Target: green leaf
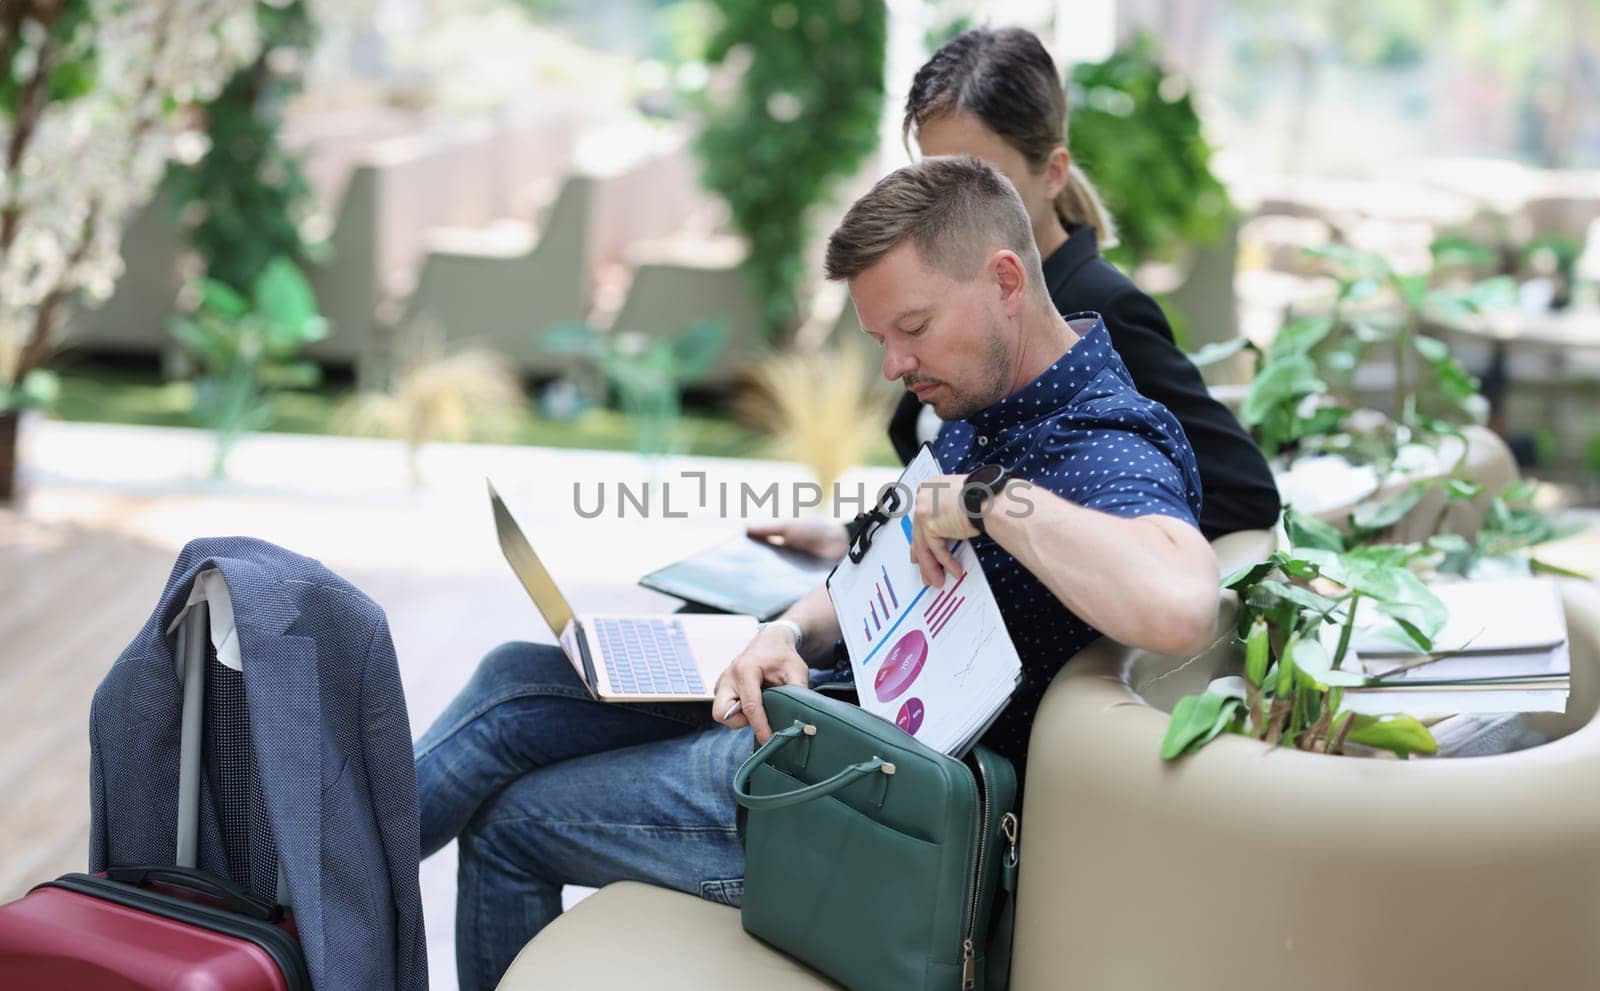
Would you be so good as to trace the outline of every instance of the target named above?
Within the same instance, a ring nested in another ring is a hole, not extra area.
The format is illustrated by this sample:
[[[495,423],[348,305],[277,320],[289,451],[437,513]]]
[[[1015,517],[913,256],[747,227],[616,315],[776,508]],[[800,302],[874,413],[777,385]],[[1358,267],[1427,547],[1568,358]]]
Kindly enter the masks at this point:
[[[1509,505],[1530,502],[1537,491],[1539,483],[1537,479],[1522,479],[1500,491],[1499,498]]]
[[[1431,367],[1441,387],[1448,396],[1455,399],[1463,399],[1477,394],[1479,383],[1477,379],[1468,373],[1444,344],[1434,339],[1420,336],[1413,338],[1414,348],[1421,354]]]
[[[1343,245],[1327,245],[1305,248],[1303,253],[1329,263],[1336,278],[1349,285],[1355,285],[1364,280],[1383,280],[1390,277],[1392,270],[1385,259],[1374,253],[1353,248]]]
[[[726,343],[729,333],[728,324],[720,319],[697,322],[689,326],[674,337],[670,343],[670,352],[675,368],[677,381],[692,382],[708,372]]]
[[[1287,699],[1293,691],[1296,668],[1294,660],[1294,655],[1301,641],[1300,638],[1291,635],[1284,644],[1276,669],[1273,694],[1277,699]]]
[[[98,61],[92,51],[82,57],[65,60],[57,64],[51,72],[48,84],[48,101],[54,103],[63,103],[78,99],[92,93],[98,81]]]
[[[1192,363],[1198,368],[1204,368],[1226,360],[1247,349],[1256,350],[1255,345],[1247,338],[1241,336],[1228,340],[1207,344],[1198,351],[1188,355]]]
[[[270,334],[286,342],[301,342],[317,339],[306,335],[314,332],[308,326],[317,315],[315,295],[308,281],[294,262],[282,255],[271,260],[253,283],[252,292],[256,311],[267,324]]]
[[[1220,585],[1223,588],[1236,590],[1256,583],[1273,569],[1274,564],[1271,560],[1243,566],[1221,580]]]
[[[1429,251],[1436,266],[1463,265],[1482,268],[1498,264],[1498,256],[1488,248],[1464,236],[1456,234],[1442,234],[1429,245]]]
[[[1359,506],[1350,514],[1351,525],[1354,530],[1365,532],[1381,531],[1397,523],[1420,502],[1424,494],[1424,485],[1411,485],[1393,497],[1375,505],[1370,503]]]
[[[1456,478],[1447,478],[1444,483],[1447,494],[1452,500],[1466,500],[1475,498],[1484,492],[1484,486],[1466,479]]]
[[[1283,515],[1285,528],[1292,547],[1299,548],[1318,548],[1339,552],[1345,550],[1345,537],[1336,528],[1314,517],[1303,515],[1292,507],[1285,507]]]
[[[1336,600],[1300,586],[1272,580],[1264,580],[1255,585],[1251,590],[1248,601],[1252,608],[1270,609],[1279,602],[1292,603],[1304,610],[1323,616],[1329,615],[1339,605]]]
[[[540,349],[556,354],[568,355],[596,360],[606,351],[605,336],[584,322],[567,322],[550,325],[535,335],[536,342]]]
[[[1426,275],[1393,275],[1390,280],[1407,306],[1414,310],[1421,310],[1428,302],[1428,279]]]
[[[1330,333],[1334,325],[1331,315],[1319,314],[1299,318],[1288,323],[1279,330],[1268,351],[1269,363],[1297,356],[1305,356]]]
[[[1180,698],[1174,708],[1162,743],[1161,754],[1163,759],[1170,760],[1187,753],[1192,753],[1214,738],[1226,727],[1243,703],[1239,699],[1210,692]]]
[[[1532,574],[1544,574],[1561,577],[1573,578],[1588,581],[1596,581],[1596,575],[1562,567],[1530,556],[1528,562]]]
[[[1392,590],[1388,596],[1374,597],[1374,604],[1380,612],[1395,620],[1412,640],[1423,650],[1431,650],[1434,639],[1443,627],[1448,617],[1448,612],[1440,599],[1412,572],[1403,568],[1393,568],[1390,575]]]
[[[25,375],[15,396],[16,405],[22,408],[47,408],[55,404],[59,397],[61,389],[59,376],[55,372],[42,369],[33,369]]]
[[[1314,362],[1306,356],[1297,356],[1266,365],[1252,382],[1241,410],[1241,417],[1249,426],[1261,423],[1272,410],[1285,404],[1293,404],[1307,396],[1326,391],[1327,387],[1318,374]]]
[[[1313,563],[1286,551],[1276,551],[1272,559],[1289,577],[1305,581],[1309,581],[1320,576],[1320,568]]]
[[[1501,275],[1482,280],[1470,287],[1465,295],[1468,304],[1476,311],[1510,307],[1518,304],[1519,294],[1516,280],[1509,276]]]
[[[1258,688],[1262,686],[1270,659],[1270,650],[1268,626],[1264,618],[1258,616],[1251,625],[1246,640],[1246,658],[1245,665],[1246,677],[1250,683]]]
[[[1437,745],[1429,730],[1414,717],[1407,715],[1388,716],[1380,718],[1361,714],[1356,714],[1346,740],[1367,746],[1390,751],[1404,758],[1412,753],[1433,754],[1437,752]]]
[[[1428,538],[1426,545],[1429,550],[1447,554],[1467,554],[1472,552],[1473,548],[1472,544],[1459,534],[1449,533],[1440,533]]]
[[[1327,650],[1318,639],[1306,639],[1297,644],[1294,654],[1294,662],[1300,674],[1309,677],[1321,689],[1332,687],[1358,687],[1366,684],[1368,679],[1356,672],[1333,668]]]
[[[233,319],[241,318],[250,312],[251,306],[247,299],[227,284],[215,279],[202,279],[202,308],[224,318]]]

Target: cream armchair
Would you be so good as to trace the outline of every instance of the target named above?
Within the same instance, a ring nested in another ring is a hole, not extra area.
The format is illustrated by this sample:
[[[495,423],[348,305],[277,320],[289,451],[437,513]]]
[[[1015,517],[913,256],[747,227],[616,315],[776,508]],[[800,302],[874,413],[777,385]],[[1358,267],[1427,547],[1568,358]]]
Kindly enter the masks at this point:
[[[1199,658],[1159,657],[1101,641],[1079,654],[1056,679],[1039,710],[1031,742],[1028,798],[1022,828],[1024,874],[1018,893],[1015,988],[1137,989],[1171,987],[1314,991],[1359,988],[1473,989],[1593,987],[1600,972],[1600,946],[1593,929],[1600,907],[1600,628],[1600,592],[1589,582],[1563,584],[1574,683],[1566,714],[1534,717],[1548,744],[1489,757],[1409,761],[1339,758],[1276,749],[1226,734],[1192,757],[1166,764],[1158,753],[1173,702],[1239,663],[1227,636]],[[1225,630],[1235,607],[1229,596],[1222,618]]]
[[[750,988],[774,991],[833,988],[837,985],[743,932],[738,910],[684,894],[637,883],[619,883],[605,887],[556,920],[525,947],[499,985],[501,991],[527,991],[550,988],[596,991],[649,988],[659,991],[743,991]],[[1226,536],[1213,543],[1223,574],[1266,557],[1276,546],[1269,531],[1248,531]],[[1066,986],[1049,976],[1055,955],[1047,941],[1034,940],[1024,950],[1039,960],[1016,961],[1018,974],[1026,967],[1033,978],[1013,981],[1013,988],[1051,989]],[[1034,881],[1031,849],[1021,862],[1021,892],[1042,891],[1035,899],[1041,913],[1059,911],[1043,894],[1051,882],[1045,875]],[[1053,869],[1059,860],[1041,852],[1057,845],[1054,831],[1038,831],[1039,864]],[[1029,800],[1071,806],[1074,797],[1067,792],[1036,800],[1037,778],[1030,768]],[[1033,730],[1033,753],[1037,755],[1040,738],[1062,729],[1043,726],[1044,711]],[[1041,914],[1031,931],[1046,932],[1057,926],[1055,916]],[[1033,911],[1028,901],[1019,901],[1019,911]],[[1118,985],[1077,985],[1105,989]]]

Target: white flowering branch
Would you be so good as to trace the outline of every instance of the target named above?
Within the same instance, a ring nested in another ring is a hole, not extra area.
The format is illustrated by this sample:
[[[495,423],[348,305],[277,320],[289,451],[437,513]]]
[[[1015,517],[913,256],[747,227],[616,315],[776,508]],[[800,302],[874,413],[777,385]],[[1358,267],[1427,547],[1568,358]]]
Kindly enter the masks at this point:
[[[53,352],[66,304],[75,294],[92,307],[108,297],[121,271],[120,237],[129,213],[150,198],[186,120],[180,109],[213,96],[237,67],[255,57],[259,43],[252,0],[11,0],[0,15],[0,73],[9,70],[15,94],[9,106],[0,106],[0,145],[5,151],[0,179],[0,387],[16,387]]]

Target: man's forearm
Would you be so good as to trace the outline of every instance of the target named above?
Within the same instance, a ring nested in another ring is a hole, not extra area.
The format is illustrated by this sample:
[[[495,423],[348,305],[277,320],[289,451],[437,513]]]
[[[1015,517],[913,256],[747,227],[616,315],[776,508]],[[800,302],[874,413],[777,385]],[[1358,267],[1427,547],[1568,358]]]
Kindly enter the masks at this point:
[[[986,531],[1080,618],[1106,636],[1125,644],[1172,654],[1201,649],[1213,636],[1217,595],[1217,565],[1209,546],[1194,528],[1164,517],[1122,518],[1083,508],[1036,486],[1013,486],[1000,496],[985,517]]]
[[[799,625],[803,633],[803,640],[800,653],[811,667],[832,667],[834,645],[840,635],[838,621],[825,585],[819,585],[789,608],[781,618],[792,621]]]

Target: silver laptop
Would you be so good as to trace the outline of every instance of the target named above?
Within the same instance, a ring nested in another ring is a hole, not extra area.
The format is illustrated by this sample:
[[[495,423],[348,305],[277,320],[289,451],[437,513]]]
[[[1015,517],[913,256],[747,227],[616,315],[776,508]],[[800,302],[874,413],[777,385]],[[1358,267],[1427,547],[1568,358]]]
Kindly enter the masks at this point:
[[[499,543],[507,560],[593,696],[601,701],[711,700],[716,678],[756,634],[757,622],[753,617],[740,615],[659,615],[574,613],[492,484],[489,489]]]

